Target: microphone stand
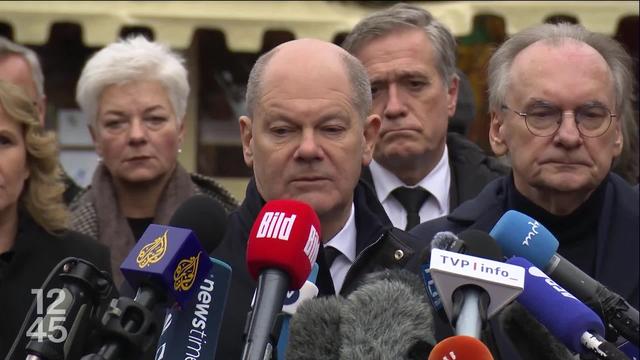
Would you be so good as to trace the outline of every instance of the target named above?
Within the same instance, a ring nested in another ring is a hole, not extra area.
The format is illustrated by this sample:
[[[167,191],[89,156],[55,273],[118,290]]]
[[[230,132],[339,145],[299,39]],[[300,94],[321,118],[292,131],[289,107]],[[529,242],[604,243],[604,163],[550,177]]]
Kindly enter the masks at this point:
[[[91,331],[91,327],[98,323],[98,311],[100,306],[113,290],[113,282],[108,274],[100,270],[90,262],[76,258],[66,258],[55,269],[62,272],[57,275],[63,284],[59,297],[50,306],[51,314],[47,313],[42,321],[49,329],[46,337],[37,339],[31,338],[26,347],[27,359],[36,360],[78,358]],[[62,309],[55,307],[63,305]]]
[[[162,292],[149,285],[143,285],[138,290],[135,299],[124,297],[112,300],[109,310],[105,313],[102,320],[103,330],[103,344],[98,352],[83,356],[80,360],[106,360],[139,359],[154,345],[159,333],[159,328],[156,320],[153,315],[153,311],[156,305],[165,303],[166,299]]]

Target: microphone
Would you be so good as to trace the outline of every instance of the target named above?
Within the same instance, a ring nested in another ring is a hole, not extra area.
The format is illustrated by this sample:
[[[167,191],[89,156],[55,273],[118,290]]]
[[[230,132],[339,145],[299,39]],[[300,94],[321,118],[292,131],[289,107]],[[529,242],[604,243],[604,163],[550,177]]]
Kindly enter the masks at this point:
[[[200,284],[196,294],[186,303],[182,306],[172,306],[167,313],[156,349],[155,360],[185,358],[189,357],[211,359],[215,357],[218,339],[230,284],[232,271],[229,265],[217,259],[208,258],[212,265],[211,269]],[[209,196],[197,195],[188,199],[176,210],[171,219],[171,224],[175,224],[180,227],[192,229],[205,248],[207,252],[213,251],[221,242],[226,229],[226,214],[220,204]]]
[[[227,215],[222,205],[217,200],[205,195],[200,194],[192,196],[183,202],[175,211],[170,220],[169,225],[192,230],[207,253],[213,252],[222,241],[226,231],[227,221]]]
[[[625,355],[612,344],[604,340],[601,336],[604,332],[604,325],[598,316],[589,308],[570,293],[561,287],[527,260],[519,257],[513,257],[507,260],[508,264],[516,265],[525,268],[525,287],[517,300],[528,311],[559,340],[573,352],[583,354],[591,352],[600,359],[628,359]]]
[[[250,233],[247,245],[247,264],[251,275],[257,282],[255,305],[250,316],[246,341],[243,349],[242,360],[261,360],[271,357],[272,345],[269,341],[277,314],[282,308],[287,291],[300,289],[305,282],[317,257],[320,245],[320,222],[312,208],[305,203],[293,200],[273,200],[266,203],[258,215]]]
[[[469,229],[459,233],[464,240],[449,231],[437,232],[430,243],[430,249],[425,249],[420,255],[421,273],[425,290],[437,316],[446,324],[450,322],[445,311],[441,297],[436,288],[430,272],[430,250],[434,249],[438,249],[448,251],[475,256],[497,261],[502,260],[502,253],[495,240],[485,233],[481,231],[473,229]]]
[[[291,317],[295,314],[300,304],[308,299],[314,298],[318,295],[319,290],[315,284],[319,268],[318,264],[315,263],[307,280],[300,290],[292,291],[288,291],[284,303],[281,313],[279,317],[280,321],[279,332],[277,344],[277,359],[285,359],[286,349],[288,345],[288,341]]]
[[[198,293],[182,307],[174,305],[167,313],[155,353],[155,360],[186,358],[195,358],[213,359],[216,353],[217,343],[228,292],[231,281],[231,268],[228,264],[213,258],[209,258],[213,265],[210,271],[199,286]]]
[[[420,280],[416,275],[404,270],[384,270],[366,276],[358,288],[345,298],[341,296],[322,297],[308,300],[302,303],[291,321],[291,328],[286,356],[287,359],[307,360],[316,359],[362,359],[366,358],[385,359],[426,359],[435,342],[432,309],[424,298]]]
[[[343,304],[340,331],[342,342],[340,348],[340,359],[425,359],[435,344],[433,310],[425,300],[420,277],[406,270],[383,270],[365,276],[362,285],[348,295],[347,302]]]
[[[109,298],[114,289],[112,280],[108,273],[100,270],[90,262],[77,258],[65,258],[50,273],[40,289],[36,290],[36,297],[25,320],[18,334],[26,334],[26,337],[17,336],[6,359],[16,359],[21,352],[17,349],[24,349],[27,357],[34,360],[39,359],[58,359],[77,358],[82,355],[85,343],[90,337],[99,320],[103,302]],[[63,287],[50,286],[55,281]],[[28,339],[27,345],[23,343]],[[36,313],[34,318],[34,309]]]
[[[473,337],[460,335],[449,337],[441,341],[434,347],[429,355],[428,360],[493,360],[493,357],[491,353],[484,343]]]
[[[634,309],[624,298],[604,286],[586,274],[556,252],[559,244],[556,238],[541,224],[527,215],[510,209],[503,215],[490,232],[491,236],[497,240],[506,257],[520,256],[530,260],[536,266],[541,269],[597,313],[617,336],[619,334],[637,346],[640,339],[640,326],[638,310]]]
[[[344,297],[338,296],[329,296],[311,299],[300,304],[295,315],[291,319],[288,345],[286,349],[286,354],[285,359],[306,360],[315,360],[319,359],[328,360],[341,360],[339,350],[343,340],[340,333],[341,315],[343,304],[347,301]]]
[[[524,274],[522,268],[492,260],[432,248],[429,271],[447,315],[455,329],[456,335],[464,335],[479,338],[482,329],[487,320],[510,302],[521,292],[524,285]],[[477,248],[483,252],[481,243],[492,243],[490,237],[478,231],[460,233],[465,237],[464,244],[470,248]],[[490,244],[483,249],[490,249],[485,255],[493,256]]]
[[[124,297],[113,300],[110,308],[105,314],[102,321],[107,342],[103,344],[98,353],[86,355],[83,360],[97,359],[106,360],[125,358],[139,358],[153,347],[158,331],[158,327],[152,313],[156,305],[175,301],[182,307],[186,307],[189,301],[199,289],[200,285],[213,266],[205,251],[192,230],[177,227],[186,218],[181,215],[190,211],[192,202],[186,201],[175,213],[168,226],[151,224],[125,259],[120,268],[127,282],[134,288],[138,289],[134,300]],[[202,228],[208,229],[215,221]]]

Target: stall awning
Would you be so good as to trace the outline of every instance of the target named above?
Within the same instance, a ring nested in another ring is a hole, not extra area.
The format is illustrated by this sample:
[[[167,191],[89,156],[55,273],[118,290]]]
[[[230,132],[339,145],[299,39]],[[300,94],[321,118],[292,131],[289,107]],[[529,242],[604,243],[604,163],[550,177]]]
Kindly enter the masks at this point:
[[[380,8],[354,1],[161,1],[0,1],[0,21],[11,25],[16,42],[39,45],[47,42],[52,24],[60,22],[78,23],[83,30],[83,40],[86,46],[102,46],[115,40],[124,26],[144,26],[152,29],[157,40],[167,43],[176,48],[187,48],[191,43],[194,31],[200,28],[221,30],[226,36],[228,46],[231,50],[254,52],[260,48],[264,32],[268,30],[286,30],[292,32],[296,38],[311,37],[330,41],[339,33],[347,32],[365,15]],[[505,19],[507,33],[513,33],[532,25],[540,23],[550,15],[561,14],[574,16],[584,25],[591,30],[613,35],[620,17],[639,14],[638,1],[438,1],[434,2],[412,2],[431,11],[435,16],[448,25],[455,35],[462,36],[471,33],[473,17],[479,14],[491,14],[500,16]]]

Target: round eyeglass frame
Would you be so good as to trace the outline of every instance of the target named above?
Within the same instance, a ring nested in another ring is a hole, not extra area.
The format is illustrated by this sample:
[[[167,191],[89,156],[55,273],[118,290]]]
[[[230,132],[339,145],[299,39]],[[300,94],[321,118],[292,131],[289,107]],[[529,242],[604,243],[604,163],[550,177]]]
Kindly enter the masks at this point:
[[[531,128],[527,120],[528,113],[524,112],[520,112],[513,109],[504,104],[501,107],[502,110],[509,110],[523,118],[528,131],[533,135],[539,137],[550,137],[555,135],[558,131],[564,118],[562,113],[559,121],[556,122],[557,126],[553,132],[547,135],[540,135],[535,133]],[[617,117],[617,115],[613,113],[608,109],[604,108],[609,114],[609,121],[606,127],[598,135],[594,135],[584,134],[579,125],[579,123],[575,118],[575,113],[574,116],[574,120],[576,123],[576,127],[580,135],[584,137],[591,138],[596,138],[601,136],[605,134],[611,125],[614,117]]]

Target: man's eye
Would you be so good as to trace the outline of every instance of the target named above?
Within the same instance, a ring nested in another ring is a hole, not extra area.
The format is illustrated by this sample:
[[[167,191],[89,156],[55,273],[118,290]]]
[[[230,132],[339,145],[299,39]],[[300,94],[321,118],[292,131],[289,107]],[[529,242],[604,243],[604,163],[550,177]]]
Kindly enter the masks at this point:
[[[408,83],[409,88],[413,90],[420,90],[427,84],[423,81],[419,80],[409,80]]]
[[[592,108],[581,109],[577,111],[576,111],[579,115],[580,117],[585,118],[589,118],[596,119],[603,118],[609,115],[608,111],[602,108],[596,107],[590,107]]]
[[[274,127],[276,128],[271,128],[271,133],[278,136],[282,136],[287,134],[291,131],[287,128],[283,127]]]
[[[559,110],[554,108],[544,107],[539,107],[531,109],[527,112],[529,116],[535,117],[542,118],[556,117],[559,112]]]
[[[327,126],[323,128],[323,132],[324,131],[331,134],[339,134],[343,132],[344,132],[345,128],[341,126]]]

